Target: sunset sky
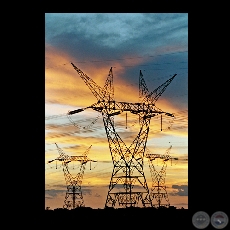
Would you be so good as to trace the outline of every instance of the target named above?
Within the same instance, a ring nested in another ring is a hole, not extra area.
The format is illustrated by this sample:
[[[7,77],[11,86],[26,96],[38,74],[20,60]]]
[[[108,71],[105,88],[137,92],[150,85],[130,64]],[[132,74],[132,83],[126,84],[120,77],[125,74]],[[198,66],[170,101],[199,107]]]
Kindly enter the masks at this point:
[[[174,114],[175,118],[163,116],[162,132],[160,115],[151,119],[150,128],[147,144],[147,150],[154,154],[164,154],[168,148],[172,145],[170,153],[171,157],[178,157],[177,161],[168,162],[167,166],[165,183],[171,206],[188,208],[188,13],[45,13],[45,19],[45,169],[45,206],[54,209],[63,207],[65,196],[67,189],[61,162],[54,161],[48,165],[48,161],[53,160],[59,156],[55,142],[68,156],[81,155],[92,145],[87,157],[98,162],[86,163],[82,184],[82,190],[85,206],[95,208],[104,208],[105,203],[112,172],[113,166],[107,138],[101,114],[91,109],[70,116],[74,124],[69,119],[67,115],[68,111],[89,106],[97,101],[93,94],[71,65],[71,61],[102,88],[112,66],[113,71],[114,93],[115,101],[138,103],[139,97],[139,74],[141,70],[150,93],[175,74],[178,74],[156,102],[156,106],[162,110]],[[129,146],[136,136],[139,130],[138,121],[138,116],[127,112],[127,121],[124,113],[114,117],[116,130],[124,142]],[[144,161],[144,170],[149,189],[152,185],[151,177],[147,157]],[[74,177],[79,171],[79,161],[69,163],[69,170]],[[155,167],[160,170],[162,164],[161,160],[155,160]]]

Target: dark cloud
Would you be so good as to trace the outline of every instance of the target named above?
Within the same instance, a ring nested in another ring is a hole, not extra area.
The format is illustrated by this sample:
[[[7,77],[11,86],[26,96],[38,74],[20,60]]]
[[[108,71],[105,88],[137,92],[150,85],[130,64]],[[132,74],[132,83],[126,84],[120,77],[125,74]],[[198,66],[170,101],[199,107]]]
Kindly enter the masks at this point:
[[[188,27],[187,14],[157,14],[153,13],[139,14],[126,13],[116,14],[97,13],[95,14],[46,14],[45,33],[46,31],[46,43],[53,46],[57,47],[62,50],[83,61],[97,61],[101,59],[102,63],[95,63],[99,66],[105,64],[105,60],[116,60],[130,56],[156,55],[187,50],[188,41]]]
[[[82,187],[82,191],[83,195],[92,195],[92,189],[88,188]]]
[[[62,194],[66,192],[66,190],[60,190],[52,189],[48,189],[50,190],[45,190],[45,196],[48,200],[49,198],[52,199],[50,198],[55,198],[60,194]]]
[[[83,13],[70,14],[60,13],[62,14],[52,13],[46,13],[46,41],[50,42],[50,40],[63,42],[62,37],[63,36],[71,38],[76,41],[81,37],[86,41],[91,41],[96,43],[100,46],[113,47],[119,48],[121,44],[121,49],[125,48],[123,44],[127,44],[140,46],[144,42],[138,42],[141,38],[141,41],[145,38],[147,43],[152,45],[161,44],[164,39],[168,39],[168,42],[172,42],[173,38],[177,38],[183,35],[182,39],[184,39],[184,34],[188,25],[187,14],[174,14],[168,13],[164,14],[148,13],[144,14],[138,13],[93,13],[81,14]]]
[[[182,196],[188,196],[188,186],[186,185],[172,185],[172,188],[177,190],[177,192],[170,193],[170,195],[177,196],[177,195]]]

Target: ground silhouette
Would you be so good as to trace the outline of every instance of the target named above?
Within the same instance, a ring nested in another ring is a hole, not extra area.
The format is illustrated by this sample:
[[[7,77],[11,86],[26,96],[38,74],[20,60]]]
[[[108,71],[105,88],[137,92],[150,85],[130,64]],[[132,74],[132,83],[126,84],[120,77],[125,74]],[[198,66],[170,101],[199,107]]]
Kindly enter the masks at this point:
[[[45,210],[45,220],[46,224],[52,226],[56,225],[59,229],[61,226],[66,227],[78,227],[82,226],[86,229],[92,228],[97,229],[104,227],[114,229],[123,229],[124,227],[130,229],[135,229],[143,227],[151,227],[151,229],[162,229],[171,228],[184,229],[192,227],[191,217],[189,213],[188,209],[178,209],[173,206],[167,208],[140,208],[134,207],[126,208],[122,208],[114,209],[116,208],[93,209],[89,207],[81,207],[70,210],[61,208],[59,208],[52,210]],[[69,224],[74,223],[74,226]]]

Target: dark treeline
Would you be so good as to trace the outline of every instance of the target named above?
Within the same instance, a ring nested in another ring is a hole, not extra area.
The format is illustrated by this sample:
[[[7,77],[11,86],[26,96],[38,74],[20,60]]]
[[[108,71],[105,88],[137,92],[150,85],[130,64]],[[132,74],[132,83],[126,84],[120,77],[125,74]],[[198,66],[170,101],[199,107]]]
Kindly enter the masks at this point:
[[[116,228],[120,226],[127,227],[135,229],[138,227],[145,227],[149,226],[152,229],[159,229],[155,226],[164,227],[172,227],[184,229],[188,227],[192,227],[191,222],[191,217],[188,212],[188,209],[177,209],[173,206],[167,208],[139,208],[135,207],[127,208],[120,208],[116,209],[112,208],[97,209],[93,209],[89,207],[84,207],[76,208],[71,210],[59,208],[52,210],[45,210],[45,219],[46,223],[54,227],[54,224],[58,224],[57,226],[59,227],[64,224],[68,225],[73,222],[84,224],[85,228],[87,229],[90,227],[99,228],[104,226],[107,227]]]

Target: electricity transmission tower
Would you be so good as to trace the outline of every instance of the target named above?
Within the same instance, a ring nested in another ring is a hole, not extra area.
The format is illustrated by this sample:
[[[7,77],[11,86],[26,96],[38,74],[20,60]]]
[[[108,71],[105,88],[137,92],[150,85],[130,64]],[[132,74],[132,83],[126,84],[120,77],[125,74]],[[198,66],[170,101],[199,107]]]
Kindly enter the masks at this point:
[[[85,207],[82,193],[81,188],[82,181],[86,163],[90,161],[91,162],[95,162],[95,161],[88,158],[87,155],[91,149],[92,145],[82,154],[84,155],[76,156],[70,156],[66,155],[60,147],[55,143],[57,147],[59,153],[59,157],[53,160],[47,162],[50,163],[56,160],[57,161],[61,161],[62,163],[64,175],[66,181],[67,187],[67,191],[65,197],[63,208],[70,209],[74,209],[78,207]],[[69,173],[68,163],[69,163],[73,161],[79,161],[80,163],[80,169],[77,175],[78,176],[72,176],[70,172]]]
[[[152,182],[152,187],[150,192],[150,196],[152,203],[153,207],[158,207],[156,208],[165,207],[169,207],[170,205],[169,199],[168,196],[166,189],[165,182],[167,162],[169,160],[178,160],[178,158],[172,158],[169,154],[170,151],[172,147],[172,144],[166,151],[166,153],[162,155],[158,154],[146,153],[144,157],[148,158],[149,166],[151,174]],[[154,165],[153,161],[158,158],[162,160],[162,166],[160,171],[157,171]]]
[[[90,108],[101,113],[103,118],[104,125],[108,141],[113,164],[113,169],[109,187],[109,189],[105,204],[105,207],[113,207],[117,204],[122,207],[133,207],[137,206],[150,207],[152,206],[149,195],[149,191],[143,168],[144,158],[144,154],[149,131],[149,127],[151,118],[159,114],[164,114],[173,117],[173,114],[164,112],[154,105],[157,100],[174,78],[176,74],[160,86],[153,91],[149,92],[146,85],[141,71],[140,70],[139,83],[139,96],[142,101],[138,103],[116,102],[114,98],[114,92],[112,66],[107,77],[104,87],[102,88],[98,85],[82,71],[72,63],[71,64],[96,98],[97,102],[85,108],[69,111],[67,115],[72,115],[83,111],[86,109]],[[138,134],[129,147],[125,144],[116,131],[114,125],[114,116],[120,114],[125,111],[128,111],[139,116],[139,121],[140,129]]]

